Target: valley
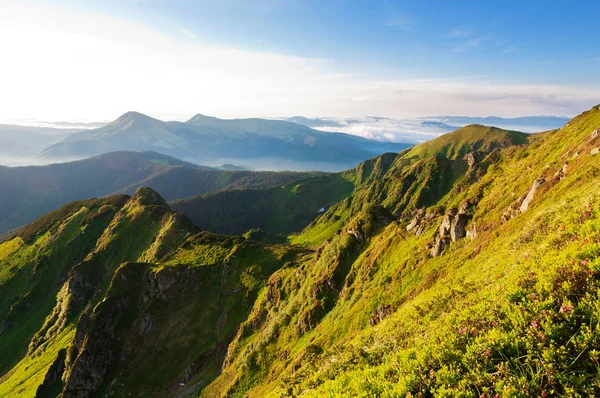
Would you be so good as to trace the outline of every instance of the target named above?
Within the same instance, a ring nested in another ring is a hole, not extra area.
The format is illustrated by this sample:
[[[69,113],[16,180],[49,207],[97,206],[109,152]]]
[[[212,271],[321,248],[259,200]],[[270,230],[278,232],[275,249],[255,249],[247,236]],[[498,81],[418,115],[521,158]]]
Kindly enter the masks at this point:
[[[241,397],[326,396],[387,397],[414,396],[512,397],[531,396],[597,396],[600,392],[598,381],[600,261],[599,152],[600,106],[595,106],[558,129],[532,134],[473,124],[412,147],[378,155],[339,173],[260,173],[207,170],[152,151],[127,155],[119,152],[84,161],[76,167],[83,185],[87,163],[95,164],[94,185],[105,189],[50,212],[39,208],[38,219],[7,234],[0,244],[0,396],[48,396]],[[213,126],[214,121],[199,117],[198,122]]]

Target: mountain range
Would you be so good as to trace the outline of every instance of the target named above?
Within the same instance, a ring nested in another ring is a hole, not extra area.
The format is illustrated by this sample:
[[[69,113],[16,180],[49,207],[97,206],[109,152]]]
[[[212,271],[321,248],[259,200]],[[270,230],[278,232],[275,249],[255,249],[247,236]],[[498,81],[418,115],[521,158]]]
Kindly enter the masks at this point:
[[[224,120],[198,114],[186,122],[164,122],[136,112],[128,112],[104,127],[76,132],[49,146],[41,152],[41,157],[48,160],[75,157],[84,158],[110,152],[128,150],[156,151],[167,155],[201,164],[234,163],[258,169],[285,170],[340,170],[352,167],[362,161],[385,152],[402,150],[410,145],[406,144],[379,142],[348,134],[323,132],[290,122],[261,119],[240,119]]]
[[[482,125],[469,125],[403,151],[380,155],[340,173],[317,175],[272,186],[210,193],[169,204],[158,192],[143,185],[134,192],[72,202],[9,234],[0,243],[0,396],[75,397],[109,396],[122,397],[415,397],[502,397],[599,396],[598,357],[600,350],[600,203],[600,105],[572,119],[562,128],[531,134]],[[215,233],[212,229],[235,231],[232,236]],[[230,214],[231,209],[248,209]]]
[[[265,188],[312,176],[324,175],[324,173],[282,172],[260,172],[219,170],[193,164],[154,152],[131,152],[121,151],[101,155],[84,160],[41,166],[13,167],[0,167],[0,234],[24,225],[72,201],[105,196],[118,193],[133,194],[138,187],[145,186],[153,188],[168,200],[181,199],[220,190],[248,188]]]

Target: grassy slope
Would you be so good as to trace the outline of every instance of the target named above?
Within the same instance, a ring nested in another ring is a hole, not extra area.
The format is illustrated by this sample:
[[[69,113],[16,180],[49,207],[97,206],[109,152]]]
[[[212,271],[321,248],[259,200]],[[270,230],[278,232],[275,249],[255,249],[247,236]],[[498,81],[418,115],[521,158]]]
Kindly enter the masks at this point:
[[[193,391],[209,383],[218,374],[229,343],[248,314],[259,290],[274,271],[305,255],[304,249],[274,244],[264,245],[245,238],[234,238],[198,231],[185,217],[169,211],[164,200],[151,190],[143,188],[132,197],[120,196],[71,204],[16,232],[15,236],[0,244],[0,293],[5,304],[0,315],[2,326],[0,395],[33,396],[62,349],[67,351],[65,376],[46,386],[46,391],[62,391],[67,396],[95,391],[126,396],[130,394],[149,396],[177,395],[189,389]],[[117,356],[128,365],[126,374],[120,366],[109,366]]]
[[[39,217],[72,201],[118,193],[133,194],[140,186],[146,186],[156,190],[168,200],[179,199],[221,190],[248,188],[264,188],[276,186],[310,176],[322,175],[324,173],[280,172],[261,172],[214,170],[188,163],[168,156],[153,152],[114,152],[83,160],[45,166],[8,168],[0,168],[0,185],[4,188],[0,192],[0,233],[16,228],[33,221]]]
[[[289,394],[315,396],[403,396],[408,393],[441,396],[474,396],[596,395],[600,393],[596,369],[599,340],[597,297],[600,264],[596,258],[600,248],[597,198],[599,191],[597,159],[589,151],[599,143],[589,137],[600,124],[600,110],[595,109],[580,116],[563,129],[545,134],[528,146],[506,147],[486,169],[486,173],[464,185],[464,176],[455,179],[453,188],[428,196],[430,210],[440,215],[439,209],[457,207],[467,198],[480,198],[471,215],[479,232],[475,241],[463,239],[451,244],[441,257],[431,258],[426,247],[432,242],[442,217],[437,216],[420,237],[406,232],[403,213],[399,219],[378,228],[370,210],[358,198],[373,196],[357,191],[344,205],[348,222],[322,245],[312,261],[293,272],[281,270],[270,278],[278,282],[268,296],[281,298],[274,303],[257,302],[254,315],[268,309],[260,329],[251,335],[240,333],[232,346],[224,373],[205,392],[205,396],[277,396]],[[516,203],[527,193],[534,179],[546,178],[528,211],[502,224],[501,217],[508,206]],[[370,231],[357,248],[348,233],[362,225]],[[400,184],[391,174],[402,174],[408,165],[388,173],[386,185]],[[302,234],[309,240],[321,226],[317,221]],[[388,202],[388,210],[397,210],[404,194]],[[566,179],[560,180],[552,177],[568,162]],[[315,245],[323,239],[318,233]]]
[[[249,239],[260,232],[237,238],[196,231],[186,219],[169,211],[161,199],[148,189],[109,210],[91,204],[64,209],[0,245],[0,294],[7,294],[0,323],[12,343],[0,347],[3,363],[0,393],[32,395],[61,349],[67,348],[65,379],[68,393],[88,391],[117,396],[281,396],[285,395],[342,396],[468,396],[597,395],[598,313],[600,218],[597,158],[591,155],[591,132],[600,125],[600,110],[595,109],[575,119],[563,129],[537,136],[526,146],[518,137],[506,148],[506,133],[499,132],[497,146],[480,130],[488,146],[482,146],[472,130],[459,145],[441,153],[403,152],[374,159],[339,177],[354,187],[353,194],[332,207],[291,241],[300,245],[261,243]],[[477,238],[451,243],[440,257],[430,258],[429,250],[446,209],[458,207],[467,199],[478,199],[467,214],[477,226]],[[528,211],[504,223],[500,218],[508,206],[517,207],[534,180],[546,177]],[[26,281],[34,269],[33,284],[49,290],[37,317],[26,312],[32,284]],[[415,210],[423,206],[433,215],[419,237],[407,232],[405,227]],[[469,168],[461,155],[473,149],[487,150],[493,150],[478,166]],[[552,178],[568,162],[566,179]],[[43,269],[51,276],[36,284]],[[11,308],[19,316],[9,325]],[[31,340],[34,347],[29,355],[24,355]],[[49,389],[63,388],[59,380]],[[291,193],[304,187],[288,186]],[[45,249],[54,254],[42,258]],[[23,347],[13,353],[11,345]]]
[[[317,216],[320,209],[328,207],[343,199],[352,193],[354,186],[348,174],[334,174],[324,176],[308,178],[267,189],[233,190],[218,192],[170,203],[174,209],[187,215],[195,223],[203,229],[220,233],[240,235],[253,228],[260,228],[274,234],[286,234],[301,230]]]

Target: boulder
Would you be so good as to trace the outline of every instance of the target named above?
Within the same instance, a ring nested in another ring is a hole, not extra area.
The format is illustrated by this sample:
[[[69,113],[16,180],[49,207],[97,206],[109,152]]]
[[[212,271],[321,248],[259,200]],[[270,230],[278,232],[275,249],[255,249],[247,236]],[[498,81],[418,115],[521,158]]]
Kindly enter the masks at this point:
[[[440,226],[439,233],[440,238],[444,238],[450,235],[451,225],[452,227],[452,221],[455,215],[455,211],[451,209],[445,215]]]
[[[595,155],[599,153],[600,151],[598,147],[596,147],[592,149],[590,153],[591,155]]]
[[[534,197],[536,190],[546,181],[542,178],[535,180],[529,192],[526,197],[521,204],[520,209],[519,209],[521,213],[525,212],[528,209],[529,205],[534,198]]]
[[[406,230],[409,232],[413,230],[419,226],[423,218],[425,213],[425,208],[420,208],[422,209],[417,210],[409,224],[407,225]]]
[[[475,223],[472,223],[467,230],[466,235],[466,237],[470,239],[472,241],[476,238],[477,234],[476,225]]]
[[[468,218],[463,212],[463,214],[459,213],[455,217],[452,222],[450,229],[450,236],[452,241],[456,241],[465,237],[466,235],[466,229]]]
[[[592,134],[591,135],[591,139],[595,139],[597,137],[600,130],[600,128],[599,128],[595,130],[594,130]]]
[[[431,249],[430,253],[432,257],[436,257],[440,255],[445,247],[445,239],[438,237],[434,243],[432,248]]]
[[[566,176],[568,169],[568,165],[569,164],[565,163],[562,168],[561,170],[557,171],[554,175],[555,178],[559,180],[563,180]]]

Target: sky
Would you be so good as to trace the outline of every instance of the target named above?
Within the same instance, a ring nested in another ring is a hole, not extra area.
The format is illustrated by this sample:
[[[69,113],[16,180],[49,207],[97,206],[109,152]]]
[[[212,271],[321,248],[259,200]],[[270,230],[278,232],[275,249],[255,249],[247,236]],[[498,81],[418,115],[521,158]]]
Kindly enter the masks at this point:
[[[530,115],[573,116],[600,102],[600,47],[598,40],[599,1],[425,1],[206,0],[202,1],[106,0],[17,1],[0,0],[0,122],[36,120],[109,121],[132,109],[165,120],[185,120],[198,113],[224,117],[281,117],[299,115],[314,117],[350,117],[372,115],[403,118],[440,115],[497,116],[512,117]]]

